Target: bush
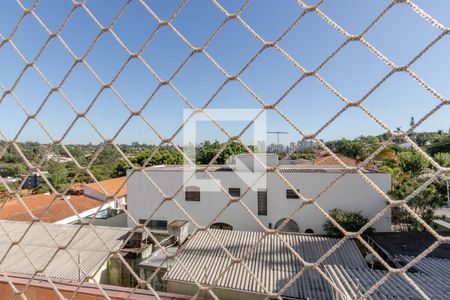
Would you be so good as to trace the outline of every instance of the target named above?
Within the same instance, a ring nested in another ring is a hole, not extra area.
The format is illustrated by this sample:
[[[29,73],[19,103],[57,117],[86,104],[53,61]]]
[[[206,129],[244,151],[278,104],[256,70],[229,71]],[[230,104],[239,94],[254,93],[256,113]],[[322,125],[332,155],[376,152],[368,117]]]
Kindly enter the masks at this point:
[[[368,219],[362,216],[361,212],[349,211],[345,211],[338,209],[333,209],[328,213],[335,221],[347,231],[352,232],[356,232],[360,230],[367,222],[368,224]],[[327,235],[338,237],[342,237],[343,235],[341,231],[336,227],[332,223],[329,219],[324,223],[323,228]],[[371,226],[363,233],[366,235],[372,233],[374,230]]]

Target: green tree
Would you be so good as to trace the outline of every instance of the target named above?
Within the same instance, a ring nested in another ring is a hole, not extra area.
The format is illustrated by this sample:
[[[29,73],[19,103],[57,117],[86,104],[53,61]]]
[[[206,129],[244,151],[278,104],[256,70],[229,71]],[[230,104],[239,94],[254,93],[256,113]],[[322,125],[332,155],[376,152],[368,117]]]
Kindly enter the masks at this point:
[[[433,213],[436,208],[441,207],[447,202],[446,189],[446,185],[444,180],[438,180],[430,185],[417,195],[408,201],[408,206],[426,222],[426,223],[431,224],[433,217]],[[398,183],[396,188],[389,192],[390,196],[394,199],[399,200],[403,200],[419,188],[426,180],[426,178],[420,178],[409,173],[404,173],[397,179]],[[395,208],[392,212],[393,223],[399,226],[403,230],[423,230],[422,225],[405,210]]]
[[[208,141],[204,141],[197,150],[197,163],[202,164],[209,164],[219,151],[219,150],[225,145],[216,141],[212,143]],[[220,154],[214,163],[215,164],[224,164],[231,157],[238,154],[247,152],[246,148],[241,143],[237,142],[231,142],[227,143],[225,148]],[[253,147],[250,147],[252,150],[253,152]]]
[[[359,141],[354,141],[343,139],[341,140],[327,143],[327,146],[329,146],[333,152],[341,154],[354,159],[361,160],[365,159],[369,155],[370,151],[370,147],[366,143]]]
[[[368,219],[361,215],[361,212],[351,211],[344,211],[340,209],[335,208],[330,211],[329,214],[335,221],[347,231],[352,232],[356,232],[360,230],[364,225],[368,223]],[[323,225],[324,230],[329,236],[339,237],[343,236],[342,232],[328,219]],[[364,232],[364,236],[371,233],[375,230],[371,227],[370,227]]]
[[[21,175],[25,174],[27,169],[25,165],[22,163],[8,163],[0,162],[0,176],[5,177],[11,176],[12,177],[18,177]]]
[[[175,149],[171,147],[167,147],[156,150],[156,148],[151,149],[142,151],[135,156],[130,158],[130,162],[138,166],[143,166],[145,163],[145,166],[164,165],[168,165],[183,164],[183,156]],[[130,167],[127,162],[123,161],[118,161],[114,166],[111,173],[111,177],[116,177],[125,176],[127,171]],[[151,156],[151,158],[148,162],[148,160]]]
[[[450,134],[445,134],[443,133],[439,135],[436,135],[434,139],[433,139],[428,147],[428,152],[432,155],[434,155],[438,153],[450,153]]]
[[[402,170],[403,172],[407,172],[412,174],[413,176],[417,176],[425,170],[429,164],[422,155],[414,151],[405,151],[400,153],[399,152],[398,158],[399,156],[399,166]]]
[[[434,155],[434,159],[437,163],[443,167],[450,167],[450,153],[438,153]]]
[[[315,157],[314,151],[307,150],[305,151],[297,151],[292,153],[290,157],[290,159],[294,160],[301,159],[309,160],[313,160]]]
[[[67,187],[68,182],[66,174],[56,173],[52,173],[47,176],[48,181],[50,182],[54,189],[58,192],[63,192]],[[49,192],[53,192],[52,191],[43,179],[40,179],[40,180],[37,187],[33,190],[33,194],[40,194]]]

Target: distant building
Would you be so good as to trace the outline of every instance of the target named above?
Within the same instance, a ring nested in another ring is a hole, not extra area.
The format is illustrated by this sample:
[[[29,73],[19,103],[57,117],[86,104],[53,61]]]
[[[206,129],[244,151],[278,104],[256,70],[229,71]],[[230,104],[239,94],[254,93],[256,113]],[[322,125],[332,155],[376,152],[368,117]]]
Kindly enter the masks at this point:
[[[257,152],[261,153],[265,153],[267,150],[266,146],[266,142],[264,141],[258,140],[257,143],[256,148]]]
[[[73,160],[73,159],[69,157],[61,156],[55,153],[50,153],[46,155],[46,159],[49,161],[53,161],[61,163],[65,163],[72,162]]]
[[[21,187],[23,189],[33,189],[37,187],[43,180],[41,174],[36,172],[33,172],[27,176],[23,176],[22,178]],[[45,172],[41,172],[44,176],[48,176],[48,172],[44,171]]]
[[[243,196],[249,185],[239,176],[252,169],[253,159],[251,155],[236,155],[234,166],[222,165],[210,167],[210,174],[234,197],[242,197],[242,201],[259,221],[268,228],[277,228],[285,222],[283,230],[293,232],[324,233],[323,228],[326,218],[314,205],[306,205],[296,212],[302,202],[294,191],[274,172],[267,173],[266,182],[260,181]],[[316,198],[329,184],[335,183],[315,201],[326,211],[336,208],[344,210],[359,211],[366,217],[370,219],[387,207],[385,199],[366,182],[359,174],[349,172],[342,176],[343,167],[327,164],[328,159],[319,165],[287,165],[279,167],[279,172],[307,199]],[[183,172],[190,169],[183,166],[168,165],[150,167],[141,172],[136,172],[128,177],[128,210],[135,219],[144,222],[152,215],[151,221],[146,224],[153,229],[166,230],[167,224],[175,220],[188,218],[171,200],[163,203],[163,197],[154,185],[158,186],[165,195],[170,196],[175,194],[183,184]],[[201,226],[211,226],[217,228],[231,228],[239,230],[259,231],[263,229],[239,203],[232,203],[223,211],[230,200],[223,191],[208,191],[199,186],[187,184],[184,189],[175,196],[176,200],[191,217]],[[362,170],[384,193],[391,189],[391,178],[389,174]],[[385,215],[373,224],[376,231],[391,231],[391,209],[387,209]],[[261,157],[266,155],[268,166],[276,166],[278,162],[277,154],[260,154]],[[201,172],[196,176],[207,179],[207,175]],[[129,219],[127,225],[131,227],[135,224]],[[289,222],[284,221],[290,216]]]
[[[306,140],[302,141],[298,141],[296,147],[297,145],[297,150],[301,151],[306,150],[313,148],[317,148],[319,147],[319,143],[313,140]],[[319,140],[322,142],[323,142],[323,140]]]

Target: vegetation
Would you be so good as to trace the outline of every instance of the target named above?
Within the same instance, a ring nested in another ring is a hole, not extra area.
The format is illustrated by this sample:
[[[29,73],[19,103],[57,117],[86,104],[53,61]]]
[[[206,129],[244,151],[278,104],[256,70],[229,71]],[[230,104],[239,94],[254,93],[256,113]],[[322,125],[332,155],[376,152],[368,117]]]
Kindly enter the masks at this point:
[[[332,209],[329,213],[332,218],[344,229],[349,232],[358,232],[364,225],[368,223],[368,219],[361,215],[361,212],[349,211],[345,211],[338,209]],[[343,233],[328,219],[323,226],[324,231],[329,235],[335,237],[342,237]],[[364,233],[365,235],[373,232],[375,230],[370,226]]]
[[[64,145],[66,146],[41,144],[36,142],[17,143],[18,149],[0,140],[0,177],[5,178],[17,178],[27,175],[30,171],[22,156],[23,155],[31,165],[40,166],[41,171],[48,171],[48,180],[56,190],[61,191],[69,188],[68,184],[73,180],[77,182],[89,182],[93,180],[88,173],[79,169],[74,161],[69,158],[73,157],[83,167],[88,166],[93,176],[99,180],[123,176],[130,167],[123,157],[122,152],[134,166],[148,166],[164,164],[183,164],[183,157],[179,150],[171,146],[166,146],[158,148],[152,145],[133,143],[129,145]],[[395,141],[378,153],[368,167],[392,174],[392,188],[389,194],[394,199],[403,200],[426,182],[434,173],[433,166],[418,152],[403,146],[401,141]],[[440,177],[422,191],[410,199],[407,205],[428,223],[432,222],[434,209],[445,204],[447,195],[445,182],[448,178]],[[326,145],[334,152],[362,161],[371,155],[389,137],[385,134],[378,136],[362,136],[352,140],[343,139],[327,142]],[[439,164],[444,167],[450,167],[450,134],[440,131],[432,132],[414,133],[410,135],[411,139]],[[233,155],[247,152],[245,147],[238,142],[222,143],[205,141],[196,148],[196,162],[200,164],[207,164],[218,154],[214,164],[223,164]],[[392,211],[393,219],[393,224],[401,230],[422,230],[422,226],[405,210],[396,208]],[[320,149],[313,148],[300,151],[296,151],[291,154],[290,159],[306,159],[311,160],[317,157]],[[46,182],[41,182],[34,192],[40,193],[49,191]],[[7,184],[12,191],[18,187],[18,182],[12,182]],[[286,157],[286,153],[278,153],[281,160]],[[5,191],[5,187],[1,185],[0,192]],[[222,147],[226,148],[218,155]]]
[[[197,163],[202,164],[209,164],[217,154],[221,148],[225,146],[225,148],[219,155],[213,164],[224,164],[231,157],[237,154],[248,152],[241,143],[237,142],[232,142],[225,145],[216,141],[212,143],[207,140],[198,147],[196,152],[197,156]],[[254,151],[253,147],[249,147]]]

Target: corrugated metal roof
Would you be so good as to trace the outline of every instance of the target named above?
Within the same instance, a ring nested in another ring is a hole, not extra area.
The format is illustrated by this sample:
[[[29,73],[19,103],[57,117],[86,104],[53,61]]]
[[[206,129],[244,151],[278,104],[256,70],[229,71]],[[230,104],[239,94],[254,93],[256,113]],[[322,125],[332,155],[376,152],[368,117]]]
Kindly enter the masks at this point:
[[[240,258],[257,243],[255,250],[248,256],[243,261],[268,290],[275,292],[279,291],[303,266],[299,259],[287,248],[277,236],[273,235],[263,236],[263,232],[235,231],[212,229],[211,233],[220,241],[233,256]],[[219,279],[220,274],[233,262],[208,233],[202,231],[186,242],[177,253],[181,263],[187,268],[197,282],[204,284],[264,294],[264,290],[239,262],[232,265],[228,271]],[[281,234],[282,238],[302,257],[309,262],[315,262],[337,243],[338,239],[307,235],[293,234]],[[313,299],[332,299],[332,290],[316,270],[309,270],[286,291],[285,296],[302,298],[309,297]],[[366,264],[354,241],[346,241],[330,256],[322,264],[341,264],[356,267],[365,268]],[[195,282],[191,277],[185,272],[179,263],[175,262],[164,277],[168,280],[174,281]]]
[[[0,237],[0,257],[4,258],[0,265],[3,271],[14,273],[34,274],[35,270],[26,256],[27,255],[38,269],[43,269],[46,264],[51,261],[44,271],[48,276],[71,281],[79,281],[84,279],[83,273],[79,276],[80,271],[77,263],[70,258],[69,253],[77,260],[79,255],[81,266],[88,276],[93,276],[110,256],[110,252],[90,227],[84,226],[76,233],[80,225],[45,224],[48,230],[60,246],[66,245],[75,234],[74,239],[67,246],[66,250],[59,250],[44,228],[42,224],[38,223],[11,221],[0,221],[1,232]],[[128,233],[128,229],[108,227],[96,227],[97,232],[112,251],[118,250],[123,242],[123,238]],[[25,232],[25,236],[21,239]]]
[[[177,247],[169,247],[165,248],[166,253],[164,253],[161,249],[155,252],[149,257],[143,261],[139,264],[141,266],[157,268],[168,268],[173,262],[173,258],[169,258],[166,254],[167,253],[168,255],[172,256],[176,254],[179,248]]]
[[[345,295],[350,299],[355,299],[362,295],[380,280],[388,272],[380,270],[373,270],[365,268],[352,268],[334,265],[329,265],[325,267],[327,273]],[[378,300],[397,299],[422,299],[419,293],[403,278],[394,274],[386,280],[374,293],[372,293],[368,299]],[[429,275],[421,273],[412,273],[408,272],[407,274],[424,293],[431,299],[448,299],[450,294],[450,288],[448,284],[448,277]]]
[[[433,258],[425,257],[415,264],[414,268],[428,275],[442,277],[450,279],[450,259]],[[401,259],[408,263],[416,257],[408,256],[400,256]]]
[[[242,170],[237,170],[231,166],[225,165],[213,165],[209,166],[205,165],[197,165],[193,166],[189,165],[159,165],[145,168],[146,170],[151,172],[156,171],[189,171],[187,172],[201,171],[205,170],[206,167],[209,172],[245,172]],[[284,173],[341,173],[345,172],[350,173],[356,173],[356,170],[347,170],[341,166],[326,166],[321,165],[317,166],[313,165],[279,165],[278,168],[279,172]],[[374,170],[369,170],[362,168],[361,171],[367,173],[381,173]]]

